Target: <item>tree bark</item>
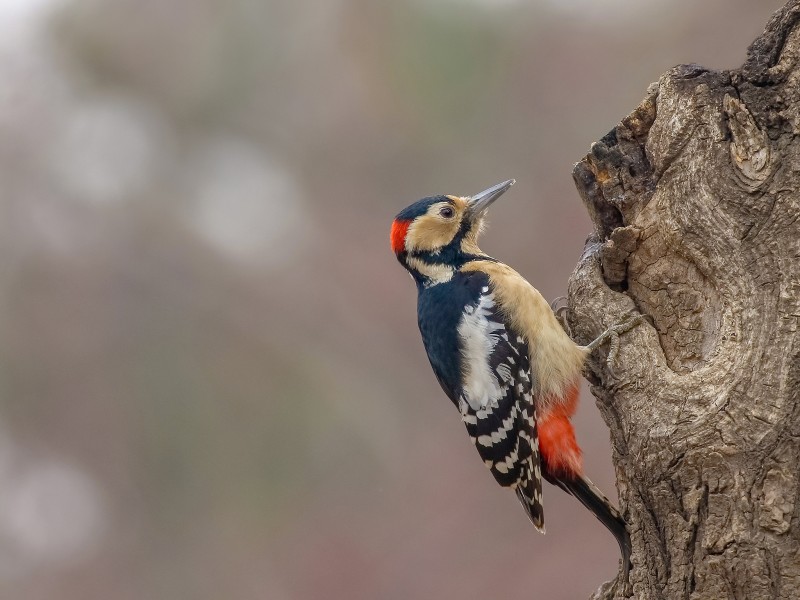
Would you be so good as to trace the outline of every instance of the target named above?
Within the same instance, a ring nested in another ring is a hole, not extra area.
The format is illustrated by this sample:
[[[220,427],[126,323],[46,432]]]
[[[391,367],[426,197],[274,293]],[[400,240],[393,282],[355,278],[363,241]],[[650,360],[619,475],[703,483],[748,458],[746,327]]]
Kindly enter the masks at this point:
[[[587,373],[600,410],[610,429],[621,507],[631,530],[634,563],[627,592],[611,582],[599,589],[594,598],[691,599],[800,599],[800,337],[800,33],[800,0],[792,0],[769,21],[765,31],[751,46],[741,69],[719,72],[692,65],[675,67],[649,88],[646,99],[575,166],[574,179],[596,228],[570,281],[567,319],[577,340],[586,342],[631,311],[647,314],[653,321],[626,333],[610,369],[601,350],[593,354]]]

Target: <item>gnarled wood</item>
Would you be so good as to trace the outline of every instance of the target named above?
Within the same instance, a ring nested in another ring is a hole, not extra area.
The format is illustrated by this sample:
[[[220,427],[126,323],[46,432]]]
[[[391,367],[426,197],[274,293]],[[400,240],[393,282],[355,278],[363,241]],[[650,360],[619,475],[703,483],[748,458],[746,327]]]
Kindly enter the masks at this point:
[[[602,351],[593,355],[589,374],[600,411],[610,428],[622,508],[630,526],[634,553],[631,585],[636,599],[800,599],[800,337],[800,83],[800,0],[792,0],[769,21],[764,34],[751,45],[746,63],[739,70],[718,72],[691,65],[675,67],[654,84],[639,107],[593,148],[574,170],[575,181],[596,228],[570,281],[568,320],[579,341],[587,341],[632,310],[649,315],[654,322],[624,334],[613,372],[606,367]],[[624,591],[607,583],[596,598],[623,598]]]

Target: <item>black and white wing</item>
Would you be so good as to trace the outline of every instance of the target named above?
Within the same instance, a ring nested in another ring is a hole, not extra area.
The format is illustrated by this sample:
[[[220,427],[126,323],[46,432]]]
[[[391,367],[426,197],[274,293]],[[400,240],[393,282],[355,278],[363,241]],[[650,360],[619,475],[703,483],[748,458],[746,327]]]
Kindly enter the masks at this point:
[[[541,474],[528,347],[527,342],[506,324],[496,302],[490,284],[482,287],[477,303],[466,306],[457,328],[461,357],[462,383],[458,405],[467,431],[485,463],[499,484],[514,489],[527,514],[537,529],[544,531],[544,523],[541,494]]]

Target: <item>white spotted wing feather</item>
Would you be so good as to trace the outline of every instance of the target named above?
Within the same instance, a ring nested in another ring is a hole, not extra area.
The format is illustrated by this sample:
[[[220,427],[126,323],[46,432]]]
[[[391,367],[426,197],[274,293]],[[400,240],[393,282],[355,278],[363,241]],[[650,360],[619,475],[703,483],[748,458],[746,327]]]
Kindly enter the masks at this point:
[[[500,484],[515,490],[528,515],[536,527],[543,531],[544,525],[541,501],[541,478],[528,348],[526,341],[509,328],[496,304],[492,289],[488,286],[483,288],[477,302],[466,307],[458,326],[461,357],[462,384],[459,405],[463,421],[482,458]]]

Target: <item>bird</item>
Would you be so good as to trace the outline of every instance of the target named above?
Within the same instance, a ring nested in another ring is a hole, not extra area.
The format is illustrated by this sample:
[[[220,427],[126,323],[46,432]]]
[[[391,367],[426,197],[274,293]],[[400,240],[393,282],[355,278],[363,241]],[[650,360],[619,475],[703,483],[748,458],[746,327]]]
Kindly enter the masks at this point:
[[[435,195],[416,201],[397,214],[391,225],[390,243],[394,254],[416,283],[418,324],[428,359],[441,388],[457,408],[473,445],[499,485],[513,490],[535,528],[545,533],[542,499],[542,478],[573,496],[589,509],[617,539],[622,556],[625,582],[630,568],[631,542],[625,519],[607,498],[583,473],[582,456],[571,421],[577,406],[582,370],[590,352],[611,338],[614,352],[620,335],[639,323],[639,317],[614,325],[589,344],[581,347],[569,337],[550,304],[532,285],[511,267],[484,253],[478,245],[488,208],[516,182],[512,178],[472,196]]]

